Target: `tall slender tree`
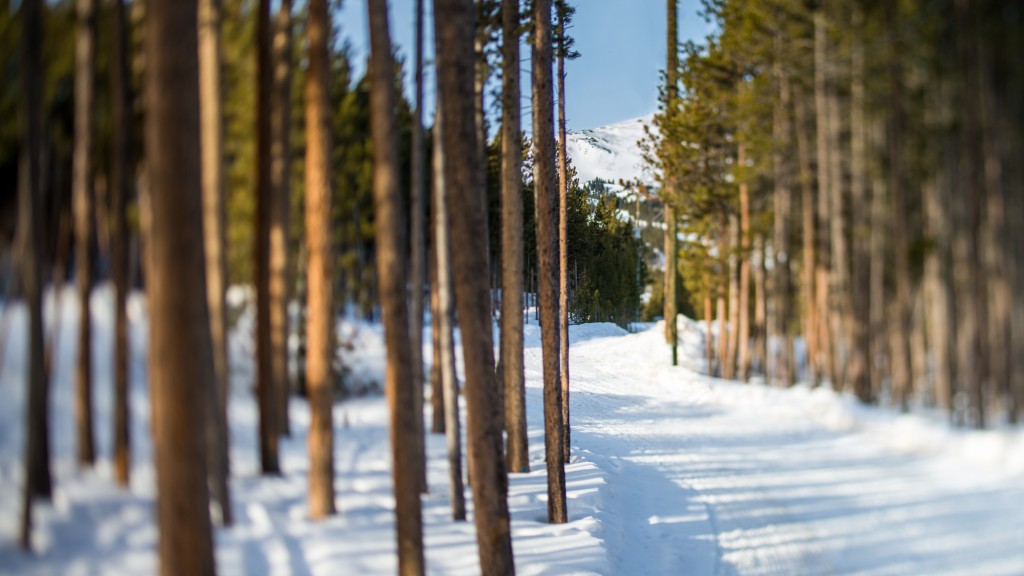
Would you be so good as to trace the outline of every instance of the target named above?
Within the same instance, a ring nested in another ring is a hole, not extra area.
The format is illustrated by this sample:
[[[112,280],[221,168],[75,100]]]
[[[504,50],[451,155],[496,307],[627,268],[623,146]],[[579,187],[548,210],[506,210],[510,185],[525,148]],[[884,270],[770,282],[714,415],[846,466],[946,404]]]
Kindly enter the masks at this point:
[[[256,301],[256,388],[259,411],[259,425],[261,470],[265,474],[279,474],[279,425],[276,419],[279,413],[278,386],[273,368],[274,354],[272,343],[270,283],[270,232],[273,195],[271,172],[273,69],[271,42],[272,30],[271,25],[270,0],[260,0],[257,9],[257,111],[255,116],[257,144],[256,179],[256,211],[254,225],[254,261]]]
[[[563,446],[563,458],[565,463],[569,463],[571,454],[570,445],[570,387],[569,364],[569,292],[568,259],[568,199],[565,97],[565,60],[574,58],[576,53],[572,51],[573,40],[567,37],[567,28],[576,9],[565,0],[555,0],[556,16],[556,37],[558,108],[558,164],[559,186],[558,219],[559,318],[559,333],[560,381],[562,398]]]
[[[29,312],[26,393],[27,403],[25,419],[25,481],[21,511],[20,544],[25,551],[31,549],[32,501],[33,496],[51,497],[50,451],[46,429],[49,425],[48,406],[49,386],[44,368],[44,358],[40,255],[40,225],[42,126],[42,83],[43,71],[41,55],[42,33],[40,0],[24,0],[21,5],[22,26],[20,56],[23,73],[21,77],[21,127],[24,144],[20,159],[18,225],[21,259],[19,263],[22,291]]]
[[[537,230],[536,234],[538,251],[544,389],[545,449],[548,478],[548,520],[553,523],[563,523],[567,521],[565,494],[562,402],[559,349],[558,246],[557,226],[558,200],[555,185],[555,164],[552,71],[552,53],[551,0],[536,0],[533,6],[532,75],[534,157],[534,172]]]
[[[331,371],[333,318],[332,256],[330,226],[331,203],[330,152],[331,148],[328,91],[328,47],[330,24],[327,0],[311,0],[308,4],[307,33],[308,67],[305,82],[306,145],[305,172],[307,259],[307,337],[306,382],[311,414],[308,444],[310,463],[309,486],[309,512],[312,519],[321,519],[334,513],[333,458],[333,384]]]
[[[223,165],[223,144],[220,31],[221,10],[219,0],[199,0],[198,31],[201,143],[203,221],[204,249],[207,277],[207,295],[215,377],[214,387],[204,392],[209,412],[206,421],[208,469],[210,488],[220,510],[222,523],[230,525],[233,519],[228,483],[229,465],[227,414],[228,382],[225,293],[225,279],[226,267],[224,258],[225,232]]]
[[[426,492],[426,456],[425,437],[423,433],[423,397],[424,373],[422,353],[422,344],[424,301],[423,294],[426,273],[425,230],[424,217],[425,207],[425,148],[423,130],[423,44],[424,12],[423,0],[416,0],[415,7],[414,92],[414,108],[412,126],[411,176],[410,195],[411,222],[409,247],[410,253],[410,283],[412,287],[410,302],[410,329],[412,361],[412,381],[415,387],[413,416],[420,431],[416,436],[415,470],[421,479],[421,490]]]
[[[112,212],[112,249],[113,279],[115,287],[115,313],[113,435],[115,480],[122,486],[128,486],[130,480],[131,458],[129,395],[130,385],[130,352],[127,298],[130,288],[129,272],[130,268],[129,253],[130,234],[127,217],[130,192],[129,179],[129,141],[131,136],[128,92],[127,19],[123,0],[113,0],[110,29],[111,41],[110,88],[111,129],[110,181]]]
[[[291,281],[289,276],[290,199],[291,135],[292,43],[292,0],[281,0],[273,22],[273,39],[272,52],[273,72],[270,113],[270,182],[269,223],[269,308],[271,369],[274,385],[275,421],[280,434],[290,434],[289,401],[289,380],[287,339],[289,334],[288,305]]]
[[[677,302],[677,280],[678,276],[677,265],[678,250],[677,241],[677,219],[675,206],[676,182],[671,172],[673,168],[669,163],[665,168],[670,172],[663,175],[663,198],[665,229],[664,245],[665,251],[664,304],[664,316],[666,327],[666,338],[672,349],[672,365],[678,365]],[[679,70],[678,47],[678,0],[667,0],[667,57],[665,75],[666,88],[665,93],[665,113],[669,122],[676,109],[678,94]]]
[[[215,570],[207,488],[204,422],[206,417],[204,389],[215,386],[214,365],[208,315],[202,237],[192,232],[202,226],[199,96],[197,36],[197,6],[195,1],[155,0],[147,4],[145,44],[146,50],[146,146],[153,215],[149,270],[150,336],[150,383],[158,392],[160,417],[156,420],[157,518],[159,533],[159,572],[165,576],[178,574],[213,575]],[[187,287],[181,284],[182,277],[190,279]]]
[[[390,428],[397,523],[399,575],[416,575],[425,573],[422,534],[422,512],[420,499],[423,483],[421,467],[422,415],[418,419],[414,411],[422,409],[422,382],[414,381],[418,371],[414,368],[407,299],[406,216],[400,190],[397,124],[395,109],[394,66],[386,0],[367,0],[370,28],[371,131],[373,154],[373,188],[376,228],[378,278],[387,346],[386,389],[391,416]]]
[[[93,184],[94,168],[94,125],[96,25],[95,0],[75,0],[76,23],[75,46],[75,125],[73,163],[73,190],[75,233],[75,270],[79,312],[75,407],[76,419],[77,459],[79,466],[91,466],[95,459],[95,445],[93,431],[92,391],[93,387],[92,360],[91,315],[90,298],[92,281],[95,204]]]
[[[472,484],[478,547],[482,572],[489,574],[513,574],[514,569],[507,498],[508,482],[502,455],[501,422],[499,418],[499,400],[496,388],[491,330],[488,278],[480,272],[488,269],[488,255],[482,239],[486,237],[483,161],[473,114],[474,100],[473,33],[475,29],[475,9],[471,0],[435,0],[435,32],[441,102],[441,123],[445,159],[456,158],[458,162],[444,161],[445,188],[450,207],[456,302],[463,336],[470,461],[474,462]]]
[[[529,472],[528,436],[526,423],[523,337],[523,209],[521,183],[522,173],[519,48],[520,38],[520,16],[518,0],[503,0],[502,9],[503,40],[502,47],[502,158],[502,264],[501,361],[505,422],[507,436],[506,461],[509,472]]]

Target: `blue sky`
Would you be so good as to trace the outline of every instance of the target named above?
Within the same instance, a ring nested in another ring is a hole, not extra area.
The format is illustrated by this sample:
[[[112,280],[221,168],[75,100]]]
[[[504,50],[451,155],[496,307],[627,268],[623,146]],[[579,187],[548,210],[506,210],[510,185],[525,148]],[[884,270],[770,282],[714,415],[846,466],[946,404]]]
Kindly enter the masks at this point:
[[[567,63],[566,96],[568,129],[592,128],[649,114],[656,110],[659,75],[665,61],[665,0],[575,0],[577,11],[571,32],[582,58]],[[344,0],[342,11],[335,19],[342,37],[352,45],[357,74],[362,74],[366,56],[367,35],[366,4],[364,0]],[[408,80],[412,59],[414,0],[390,0],[392,39],[406,59]],[[697,14],[700,0],[680,0],[680,39],[701,38],[709,27]],[[529,105],[529,50],[524,45],[522,53],[524,107]],[[428,16],[426,28],[427,60],[432,59],[432,25]],[[433,73],[428,63],[426,82],[433,82]],[[524,110],[524,128],[529,129],[528,110]],[[432,111],[432,99],[429,95],[425,110]],[[431,2],[427,0],[427,12],[431,11]]]

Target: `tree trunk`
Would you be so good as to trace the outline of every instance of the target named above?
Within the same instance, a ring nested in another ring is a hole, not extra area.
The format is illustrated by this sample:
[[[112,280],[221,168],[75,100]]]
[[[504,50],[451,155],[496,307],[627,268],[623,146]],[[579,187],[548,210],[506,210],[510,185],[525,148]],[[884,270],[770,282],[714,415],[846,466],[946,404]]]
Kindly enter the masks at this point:
[[[280,474],[279,456],[278,386],[274,369],[273,328],[271,324],[270,261],[271,214],[273,210],[273,194],[271,176],[273,69],[271,54],[271,37],[270,0],[259,0],[257,26],[257,75],[258,85],[256,123],[257,148],[256,215],[254,226],[254,259],[256,303],[256,388],[259,411],[259,425],[261,470],[265,474]]]
[[[853,6],[852,25],[856,35],[853,42],[851,56],[850,165],[850,202],[852,229],[852,243],[851,272],[847,286],[848,295],[849,359],[847,370],[847,379],[857,397],[865,403],[873,402],[869,363],[871,358],[869,333],[866,323],[870,314],[870,196],[868,188],[867,159],[867,137],[865,79],[865,59],[863,41],[863,12],[859,6]]]
[[[203,392],[207,401],[208,416],[206,420],[208,471],[210,488],[220,510],[222,524],[230,525],[233,519],[228,482],[229,466],[229,450],[227,416],[227,401],[229,394],[229,373],[227,359],[227,323],[225,301],[226,282],[223,136],[220,39],[221,9],[219,0],[199,0],[198,17],[201,161],[204,250],[207,279],[206,294],[209,308],[210,330],[213,349],[215,380],[213,388]]]
[[[453,334],[453,321],[454,317],[452,283],[451,247],[447,201],[444,173],[444,146],[439,115],[434,125],[433,160],[434,184],[433,194],[435,211],[435,246],[437,263],[437,290],[438,308],[436,321],[439,325],[440,373],[444,398],[444,410],[449,471],[449,494],[452,505],[452,516],[454,520],[463,521],[467,518],[463,483],[459,404],[459,389],[456,376]],[[438,101],[441,96],[438,89]]]
[[[40,234],[40,216],[42,169],[41,163],[42,117],[42,83],[43,71],[41,58],[42,32],[40,0],[23,0],[21,7],[22,28],[20,52],[22,68],[21,127],[24,144],[21,154],[19,172],[18,232],[21,258],[18,263],[23,295],[27,305],[29,318],[28,329],[25,430],[25,481],[21,511],[20,544],[25,551],[31,550],[32,496],[51,497],[50,448],[46,431],[49,425],[48,404],[49,386],[44,369],[44,346],[41,289]]]
[[[152,1],[147,4],[145,43],[146,49],[146,135],[152,219],[149,278],[150,334],[150,383],[159,399],[155,448],[159,566],[160,575],[213,575],[215,570],[207,481],[204,426],[207,415],[205,390],[215,387],[214,363],[206,297],[205,262],[202,236],[193,232],[202,227],[199,96],[197,38],[197,7],[195,1]],[[189,278],[188,289],[180,283],[182,278]]]
[[[507,434],[506,463],[509,472],[529,472],[528,433],[526,414],[523,339],[523,209],[521,183],[522,148],[520,98],[519,43],[519,0],[503,0],[502,11],[503,36],[502,157],[502,258],[501,368],[505,400],[504,404],[505,428]]]
[[[396,508],[399,575],[416,575],[425,573],[422,533],[422,514],[420,498],[425,482],[423,474],[422,382],[414,379],[421,370],[414,369],[414,358],[407,301],[406,216],[400,188],[397,123],[395,112],[394,66],[386,0],[367,0],[371,45],[370,68],[370,103],[373,158],[373,188],[376,229],[378,279],[387,346],[386,389],[391,416],[390,430]],[[422,290],[422,282],[413,289]]]
[[[724,365],[723,378],[731,380],[735,378],[737,353],[739,338],[739,296],[738,277],[739,265],[737,251],[739,240],[739,226],[737,214],[730,214],[728,220],[728,280],[727,284],[728,294],[728,307],[729,329],[727,341],[727,351]]]
[[[569,463],[571,455],[570,444],[570,395],[569,356],[569,321],[568,248],[567,196],[568,192],[566,149],[565,90],[565,21],[563,15],[559,14],[558,26],[557,69],[558,101],[558,136],[559,140],[558,153],[559,189],[558,218],[559,268],[559,330],[561,394],[563,433],[563,457],[565,463]]]
[[[828,134],[826,54],[827,46],[827,23],[823,5],[818,5],[814,13],[814,64],[815,70],[814,85],[817,161],[817,223],[816,227],[818,247],[816,251],[817,260],[815,284],[816,294],[815,300],[817,325],[817,341],[816,346],[820,359],[817,365],[817,374],[835,383],[831,312],[830,307],[831,297],[831,248],[828,225],[831,212],[831,198],[829,192],[831,188],[830,153]]]
[[[289,333],[288,311],[290,278],[289,273],[290,203],[290,181],[291,149],[290,145],[292,33],[291,0],[282,0],[273,22],[273,40],[271,61],[273,69],[270,112],[270,143],[269,262],[269,309],[271,365],[270,369],[275,387],[273,391],[275,410],[275,419],[279,434],[290,435],[289,399],[290,395],[287,342]]]
[[[796,139],[801,191],[802,245],[803,264],[801,277],[802,299],[804,308],[803,323],[803,332],[806,348],[806,380],[813,388],[819,384],[820,366],[818,328],[819,324],[818,315],[819,308],[816,304],[816,225],[815,221],[816,211],[815,194],[811,169],[811,152],[807,134],[810,128],[806,116],[806,91],[801,90],[797,92],[799,99],[794,106]]]
[[[674,204],[677,184],[673,174],[666,174],[663,181],[667,187],[663,198],[665,219],[665,251],[664,312],[666,338],[672,349],[672,366],[678,365],[677,295],[678,291],[677,282],[677,219]],[[679,79],[678,42],[678,0],[667,0],[666,6],[667,16],[667,25],[666,96],[668,101],[666,109],[671,115],[675,113]]]
[[[747,382],[749,377],[750,359],[749,347],[750,335],[749,306],[750,284],[750,263],[751,259],[750,236],[749,194],[747,181],[743,179],[739,185],[740,213],[739,293],[738,303],[739,315],[737,324],[738,338],[738,372],[737,377],[740,381]],[[737,162],[740,167],[745,167],[746,163],[745,145],[741,140],[739,144]]]
[[[310,463],[308,504],[310,517],[315,520],[334,514],[333,417],[332,336],[334,321],[330,216],[332,209],[332,196],[330,170],[330,112],[328,106],[328,41],[330,37],[330,24],[327,0],[310,0],[308,6],[307,45],[309,66],[305,80],[306,122],[305,190],[306,202],[305,213],[307,244],[307,344],[306,379],[311,417],[308,441]]]
[[[706,332],[705,337],[706,346],[707,372],[708,376],[714,376],[714,342],[712,329],[713,319],[712,299],[709,290],[704,299],[704,315]]]
[[[789,333],[791,278],[789,263],[789,245],[791,210],[792,201],[789,175],[786,170],[783,150],[776,148],[772,153],[773,174],[775,182],[774,199],[774,246],[775,260],[774,269],[775,279],[773,283],[776,312],[774,334],[780,341],[780,351],[775,364],[775,379],[785,386],[794,385],[796,378],[794,362],[792,337]],[[790,122],[787,116],[791,104],[789,84],[789,80],[783,75],[777,61],[775,72],[775,77],[778,83],[779,97],[774,109],[772,133],[777,146],[789,146],[790,138]],[[780,40],[776,37],[777,47]]]
[[[429,268],[432,272],[430,279],[430,301],[431,323],[432,358],[430,375],[431,393],[431,409],[432,413],[431,432],[435,434],[444,434],[446,428],[444,407],[445,403],[445,397],[441,372],[441,353],[440,308],[437,261],[438,257],[437,250],[436,219],[437,206],[432,194],[431,196],[431,213],[430,228],[432,237],[431,248],[428,256]]]
[[[113,434],[114,450],[114,473],[117,483],[125,488],[129,485],[131,464],[129,395],[130,387],[130,359],[129,326],[127,311],[127,298],[130,291],[130,260],[129,247],[131,235],[128,228],[127,213],[130,192],[129,183],[129,143],[131,135],[129,124],[130,112],[128,94],[127,24],[123,0],[113,0],[110,29],[112,50],[110,72],[111,123],[111,166],[110,179],[112,208],[113,276],[115,287],[115,314]]]
[[[767,377],[767,297],[767,276],[766,265],[765,242],[763,234],[759,233],[756,237],[754,250],[757,256],[757,260],[754,271],[755,297],[755,339],[753,356],[757,358],[760,371],[763,377]]]
[[[423,416],[424,411],[423,400],[424,371],[422,354],[423,312],[423,289],[425,282],[425,226],[424,222],[425,202],[425,150],[423,129],[423,0],[416,0],[414,67],[415,112],[413,117],[412,138],[411,208],[410,273],[410,284],[412,288],[410,303],[410,326],[412,361],[412,381],[415,388],[413,396],[415,407],[413,413],[418,431],[417,436],[415,469],[420,476],[422,493],[427,491],[426,465],[426,452]]]
[[[834,72],[831,80],[826,75],[826,130],[829,163],[828,194],[830,198],[829,231],[831,237],[832,259],[831,313],[833,366],[832,383],[834,390],[846,390],[851,358],[850,351],[853,343],[851,337],[852,309],[850,291],[850,260],[847,239],[848,229],[846,199],[843,172],[844,151],[841,145],[841,130],[840,97],[838,93],[839,74]],[[830,62],[832,69],[839,66],[839,55],[834,55]]]
[[[80,467],[91,467],[95,460],[95,446],[93,432],[92,392],[91,323],[90,299],[92,280],[94,229],[94,167],[93,163],[94,133],[94,80],[96,33],[95,0],[75,0],[76,23],[75,46],[75,126],[73,160],[73,190],[75,233],[75,271],[79,310],[78,339],[76,369],[75,402],[77,451],[77,462]]]
[[[445,158],[457,158],[460,162],[444,162],[445,194],[451,201],[451,235],[455,282],[455,293],[463,336],[470,459],[474,463],[473,490],[476,528],[481,571],[486,574],[513,574],[514,570],[507,499],[508,482],[502,455],[501,424],[495,378],[487,276],[480,272],[488,270],[486,242],[486,215],[483,161],[472,111],[474,107],[473,40],[475,9],[471,0],[437,0],[435,4],[435,36],[437,44],[439,83],[444,96],[441,100],[441,119]]]
[[[537,245],[538,249],[544,391],[545,433],[545,449],[548,477],[548,518],[550,523],[563,523],[567,521],[565,494],[563,425],[561,408],[562,400],[559,356],[560,336],[558,329],[559,306],[558,291],[558,246],[557,225],[558,203],[555,181],[555,162],[553,109],[551,75],[552,64],[551,19],[551,0],[538,0],[534,3],[532,50],[534,141],[534,174],[537,214]]]

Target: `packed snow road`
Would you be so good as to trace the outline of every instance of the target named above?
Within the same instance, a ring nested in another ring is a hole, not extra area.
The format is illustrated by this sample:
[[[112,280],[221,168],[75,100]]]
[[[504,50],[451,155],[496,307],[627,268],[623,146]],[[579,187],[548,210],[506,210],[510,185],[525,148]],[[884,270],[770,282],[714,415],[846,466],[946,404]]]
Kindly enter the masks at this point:
[[[930,421],[863,408],[826,390],[782,390],[710,379],[694,371],[703,355],[700,332],[692,324],[683,330],[683,367],[671,368],[659,325],[637,334],[613,336],[597,327],[577,326],[571,354],[573,443],[580,457],[593,461],[607,474],[607,487],[600,518],[614,574],[779,575],[810,574],[1024,574],[1024,475],[1020,432],[961,432]],[[538,371],[539,351],[528,349],[528,366]]]

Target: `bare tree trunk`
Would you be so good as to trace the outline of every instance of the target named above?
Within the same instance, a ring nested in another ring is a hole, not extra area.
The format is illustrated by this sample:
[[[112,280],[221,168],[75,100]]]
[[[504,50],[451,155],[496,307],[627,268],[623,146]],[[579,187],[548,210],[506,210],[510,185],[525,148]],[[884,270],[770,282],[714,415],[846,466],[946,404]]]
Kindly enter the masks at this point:
[[[559,312],[558,279],[557,192],[555,188],[555,171],[554,130],[551,73],[552,46],[551,37],[551,0],[538,0],[534,3],[532,48],[534,141],[534,174],[537,214],[537,244],[538,250],[544,385],[545,449],[548,477],[548,518],[550,523],[563,523],[567,521],[564,472],[564,425],[562,421],[559,353],[560,339],[557,322]]]
[[[456,377],[453,335],[453,307],[451,247],[447,201],[444,172],[444,146],[439,115],[435,121],[433,155],[434,187],[433,193],[435,212],[435,245],[437,264],[437,290],[438,308],[435,322],[439,324],[440,375],[444,397],[444,410],[449,471],[449,495],[452,505],[452,518],[463,522],[466,518],[465,496],[463,484],[459,405],[459,389]],[[438,89],[438,101],[442,97]]]
[[[206,294],[208,302],[215,377],[214,386],[203,393],[208,401],[208,416],[206,420],[208,481],[214,498],[219,507],[223,524],[230,525],[233,519],[228,482],[229,460],[227,416],[228,378],[225,294],[226,282],[223,136],[220,39],[221,10],[219,0],[200,0],[198,18],[200,110],[200,121],[204,250],[207,279]]]
[[[870,379],[871,345],[867,323],[870,313],[870,194],[868,188],[867,159],[867,124],[865,116],[866,99],[865,88],[865,59],[863,41],[863,11],[859,5],[853,6],[852,25],[856,35],[853,42],[851,56],[850,167],[850,200],[852,231],[852,254],[849,280],[847,284],[849,307],[848,311],[849,339],[847,378],[854,392],[861,401],[867,403],[874,401]]]
[[[665,244],[664,315],[666,338],[672,349],[672,366],[678,365],[677,295],[678,291],[677,282],[677,218],[674,205],[676,190],[676,182],[672,174],[666,174],[663,180],[668,188],[664,193]],[[666,31],[667,43],[666,78],[668,109],[671,113],[675,113],[679,79],[678,42],[678,0],[666,0]]]
[[[747,382],[749,377],[750,361],[750,354],[749,350],[750,334],[749,299],[750,291],[750,265],[751,259],[750,236],[749,192],[747,183],[744,179],[739,185],[740,215],[739,291],[738,305],[739,311],[739,316],[737,324],[739,365],[737,377],[740,381]],[[742,167],[746,165],[746,147],[744,142],[740,141],[738,148],[737,164]]]
[[[73,190],[75,233],[75,271],[79,308],[78,342],[76,370],[75,400],[77,460],[80,467],[91,467],[95,460],[95,445],[93,433],[92,390],[93,385],[91,347],[91,320],[90,299],[92,280],[94,229],[94,166],[93,162],[94,134],[94,82],[96,31],[95,0],[76,0],[75,71],[75,126],[73,160]]]
[[[451,226],[453,253],[455,292],[462,331],[465,365],[470,461],[474,462],[473,491],[478,548],[482,573],[488,574],[513,574],[514,569],[507,498],[508,482],[502,455],[501,424],[495,378],[487,277],[479,273],[488,269],[486,239],[483,161],[472,111],[475,107],[473,91],[473,33],[475,29],[475,9],[471,0],[435,0],[435,35],[437,46],[439,82],[444,96],[441,100],[441,118],[445,158],[458,158],[459,162],[444,162],[446,194],[451,201]]]
[[[719,286],[718,291],[716,310],[719,331],[717,343],[718,347],[717,355],[718,363],[717,377],[724,378],[725,374],[725,367],[727,355],[728,332],[727,319],[727,307],[725,294],[726,290]]]
[[[370,74],[371,131],[373,154],[373,189],[376,220],[377,266],[387,349],[386,389],[391,416],[390,429],[396,510],[399,575],[420,575],[425,573],[422,533],[422,514],[420,494],[426,486],[423,471],[422,382],[414,378],[422,372],[412,365],[419,356],[413,353],[407,296],[406,217],[400,187],[397,124],[395,114],[394,69],[386,0],[367,0],[371,39]],[[422,282],[413,289],[422,291]]]
[[[563,433],[563,457],[565,463],[569,463],[571,455],[570,443],[570,395],[569,356],[569,322],[568,243],[567,198],[566,126],[565,111],[565,19],[559,12],[558,27],[557,69],[558,101],[558,136],[559,140],[558,153],[559,189],[558,218],[559,268],[559,331],[561,394]]]
[[[827,23],[824,5],[817,5],[814,14],[814,54],[815,70],[814,91],[816,126],[817,170],[817,215],[818,223],[816,227],[818,246],[816,253],[817,261],[815,284],[816,294],[815,302],[818,334],[816,348],[820,357],[817,370],[819,377],[827,377],[835,386],[835,364],[834,360],[830,303],[832,299],[830,275],[831,263],[831,248],[828,225],[831,209],[831,166],[827,127],[827,53]]]
[[[815,221],[816,211],[815,195],[811,170],[811,152],[807,134],[809,128],[806,116],[806,91],[798,90],[798,100],[794,105],[796,138],[801,190],[802,244],[802,252],[803,262],[801,278],[802,299],[804,304],[803,331],[806,347],[806,381],[813,387],[819,384],[820,367],[818,329],[818,314],[819,308],[816,304],[816,256],[815,251],[817,242]]]
[[[129,325],[127,313],[127,299],[130,289],[130,262],[129,247],[131,234],[128,229],[127,212],[129,193],[129,144],[130,137],[128,92],[127,27],[124,0],[113,0],[110,29],[112,48],[110,72],[111,124],[111,173],[110,178],[112,207],[113,277],[115,288],[115,316],[113,433],[114,449],[114,472],[117,483],[125,488],[129,485],[131,464],[129,395],[130,387],[130,358]]]
[[[50,452],[48,437],[44,434],[49,425],[48,405],[49,387],[44,368],[44,347],[41,288],[40,237],[40,210],[42,171],[41,161],[42,119],[42,81],[43,71],[41,58],[42,32],[40,0],[23,0],[21,7],[22,28],[20,52],[22,68],[21,130],[24,140],[19,169],[18,235],[22,259],[18,262],[23,294],[29,312],[25,428],[25,481],[21,511],[20,546],[26,551],[31,549],[32,507],[32,496],[51,497]]]
[[[259,0],[257,26],[257,67],[258,85],[256,123],[257,146],[256,217],[254,224],[254,249],[256,305],[256,388],[259,411],[259,425],[261,470],[265,474],[280,474],[279,456],[278,389],[273,365],[274,355],[271,319],[270,270],[271,214],[273,210],[273,193],[271,177],[271,164],[273,73],[271,54],[271,37],[270,0]]]
[[[444,434],[446,429],[444,412],[445,396],[441,374],[440,315],[440,301],[438,295],[437,243],[436,228],[436,204],[431,194],[431,213],[430,228],[433,239],[428,257],[429,268],[432,272],[430,279],[430,301],[431,323],[432,358],[430,375],[432,420],[431,425],[431,432],[435,434]]]
[[[215,387],[214,363],[206,297],[205,262],[202,236],[193,232],[202,226],[199,99],[196,1],[154,0],[147,3],[145,43],[146,49],[146,145],[153,214],[149,272],[150,338],[150,382],[160,402],[155,439],[159,567],[160,575],[211,575],[215,573],[212,531],[209,512],[204,429],[207,415],[205,390]],[[188,278],[191,289],[182,287],[182,278]]]
[[[521,178],[522,150],[520,98],[519,43],[519,0],[503,0],[502,11],[503,36],[502,159],[502,263],[501,364],[504,393],[505,430],[507,434],[506,464],[510,472],[529,472],[528,433],[526,418],[523,337],[523,226]]]
[[[757,259],[754,270],[755,300],[755,338],[753,355],[756,359],[762,376],[767,376],[766,368],[768,355],[767,350],[767,281],[765,243],[763,233],[757,233],[754,250]]]
[[[305,192],[306,200],[305,213],[307,244],[307,346],[306,379],[311,416],[308,443],[310,463],[308,504],[310,517],[315,520],[334,514],[333,403],[333,384],[332,371],[334,318],[330,218],[332,203],[330,168],[330,114],[328,106],[328,41],[330,37],[330,22],[327,0],[310,0],[308,7],[307,35],[308,69],[305,81],[306,122]]]
[[[848,227],[845,188],[842,168],[844,153],[841,144],[841,129],[840,98],[838,93],[839,73],[833,72],[831,80],[826,75],[826,133],[829,151],[828,158],[829,165],[828,170],[829,219],[832,254],[831,312],[833,368],[831,376],[833,388],[837,390],[846,389],[848,372],[850,366],[851,332],[850,262],[847,231]],[[833,55],[829,63],[833,69],[839,66],[840,55]]]
[[[738,277],[739,265],[737,251],[739,240],[739,226],[737,214],[730,214],[728,220],[728,280],[727,284],[728,296],[728,307],[729,329],[727,341],[727,351],[724,365],[723,378],[731,380],[735,378],[737,353],[739,338],[739,298]]]
[[[414,72],[415,108],[412,130],[411,218],[410,261],[410,282],[412,289],[410,304],[410,325],[414,395],[415,408],[413,414],[418,426],[415,468],[421,477],[421,491],[427,492],[426,465],[426,452],[423,416],[423,393],[424,373],[422,353],[423,311],[423,289],[425,282],[425,227],[424,223],[425,201],[424,190],[425,180],[425,152],[423,127],[423,0],[416,0]]]
[[[880,170],[875,170],[872,179],[872,193],[870,209],[870,277],[869,332],[870,352],[872,360],[869,364],[872,397],[877,398],[882,390],[882,384],[888,371],[890,363],[887,339],[885,289],[887,232],[889,228],[888,207],[885,180]],[[872,132],[873,148],[880,150],[885,146],[884,121],[877,121],[873,127]]]
[[[776,322],[773,332],[780,341],[780,352],[775,365],[775,378],[786,387],[794,384],[796,377],[793,359],[793,344],[789,329],[791,286],[791,277],[789,261],[789,243],[792,196],[789,176],[784,165],[784,151],[776,147],[772,154],[773,172],[775,182],[774,199],[774,209],[775,215],[774,226],[775,280],[773,284],[774,298],[776,305]],[[774,109],[772,133],[777,146],[789,148],[790,143],[790,124],[788,114],[791,103],[789,81],[782,73],[778,62],[776,62],[775,77],[778,83],[779,97]],[[781,42],[776,36],[776,47]]]
[[[290,145],[292,32],[291,0],[282,0],[272,24],[273,36],[271,60],[273,71],[270,112],[270,162],[269,267],[269,309],[271,365],[270,369],[275,387],[274,391],[275,419],[279,434],[290,435],[289,399],[290,395],[287,340],[290,332],[288,319],[289,287],[291,280],[289,276],[290,199],[289,170],[291,163]]]

